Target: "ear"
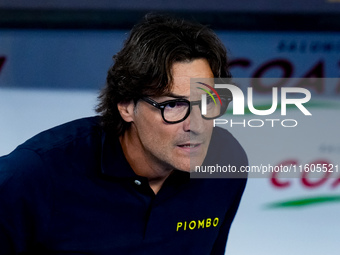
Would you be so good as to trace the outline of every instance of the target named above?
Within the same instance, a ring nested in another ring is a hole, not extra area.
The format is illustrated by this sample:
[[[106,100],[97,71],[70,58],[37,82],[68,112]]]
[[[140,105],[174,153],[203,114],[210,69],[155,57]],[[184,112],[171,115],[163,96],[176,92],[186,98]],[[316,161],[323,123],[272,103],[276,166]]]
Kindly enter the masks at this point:
[[[132,99],[131,101],[123,102],[121,102],[117,104],[118,110],[119,111],[121,116],[125,122],[133,122],[134,120],[134,111],[135,105]]]

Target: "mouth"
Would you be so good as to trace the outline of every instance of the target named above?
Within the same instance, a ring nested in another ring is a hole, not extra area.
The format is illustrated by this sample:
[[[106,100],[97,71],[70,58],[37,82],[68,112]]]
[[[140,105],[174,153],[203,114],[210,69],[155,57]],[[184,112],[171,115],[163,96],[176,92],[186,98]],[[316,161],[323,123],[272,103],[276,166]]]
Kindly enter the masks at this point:
[[[185,153],[185,154],[190,153],[191,156],[196,153],[198,153],[200,152],[202,143],[197,143],[187,142],[189,143],[185,143],[177,145],[177,146],[181,151]]]
[[[185,148],[195,148],[201,145],[199,144],[201,143],[184,143],[186,144],[182,144],[178,145],[178,147]]]

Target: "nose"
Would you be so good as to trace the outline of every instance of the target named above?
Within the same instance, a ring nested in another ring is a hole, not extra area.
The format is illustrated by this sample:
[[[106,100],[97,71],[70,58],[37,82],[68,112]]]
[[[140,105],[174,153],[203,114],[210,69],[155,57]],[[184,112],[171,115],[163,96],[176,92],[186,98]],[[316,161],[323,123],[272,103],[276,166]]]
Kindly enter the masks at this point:
[[[203,132],[205,127],[205,122],[206,120],[202,118],[200,107],[197,105],[193,105],[190,113],[188,117],[184,120],[183,125],[184,131],[189,132],[197,133],[198,134]]]

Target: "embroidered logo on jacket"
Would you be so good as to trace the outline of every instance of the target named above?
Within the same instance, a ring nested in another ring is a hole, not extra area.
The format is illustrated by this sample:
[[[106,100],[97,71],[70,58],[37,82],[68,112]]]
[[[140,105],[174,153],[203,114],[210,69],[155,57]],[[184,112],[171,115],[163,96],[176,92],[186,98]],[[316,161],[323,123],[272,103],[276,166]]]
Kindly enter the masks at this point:
[[[198,221],[193,220],[189,222],[185,221],[181,222],[177,222],[177,225],[176,232],[181,231],[191,230],[208,228],[213,227],[217,227],[219,223],[219,218],[217,217],[213,219],[212,218],[208,218],[201,220],[196,220]]]

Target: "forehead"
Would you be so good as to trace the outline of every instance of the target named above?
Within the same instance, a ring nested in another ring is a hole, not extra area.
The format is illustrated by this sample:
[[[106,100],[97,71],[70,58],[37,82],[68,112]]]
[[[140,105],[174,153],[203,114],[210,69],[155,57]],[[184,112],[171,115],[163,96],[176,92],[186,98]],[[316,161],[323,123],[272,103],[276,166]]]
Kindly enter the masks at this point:
[[[211,81],[213,81],[214,76],[209,64],[206,59],[196,59],[189,62],[180,62],[174,63],[171,70],[173,79],[172,86],[172,93],[179,95],[188,96],[194,91],[193,87],[197,87],[197,83],[192,81],[197,81],[201,79],[211,84]]]

